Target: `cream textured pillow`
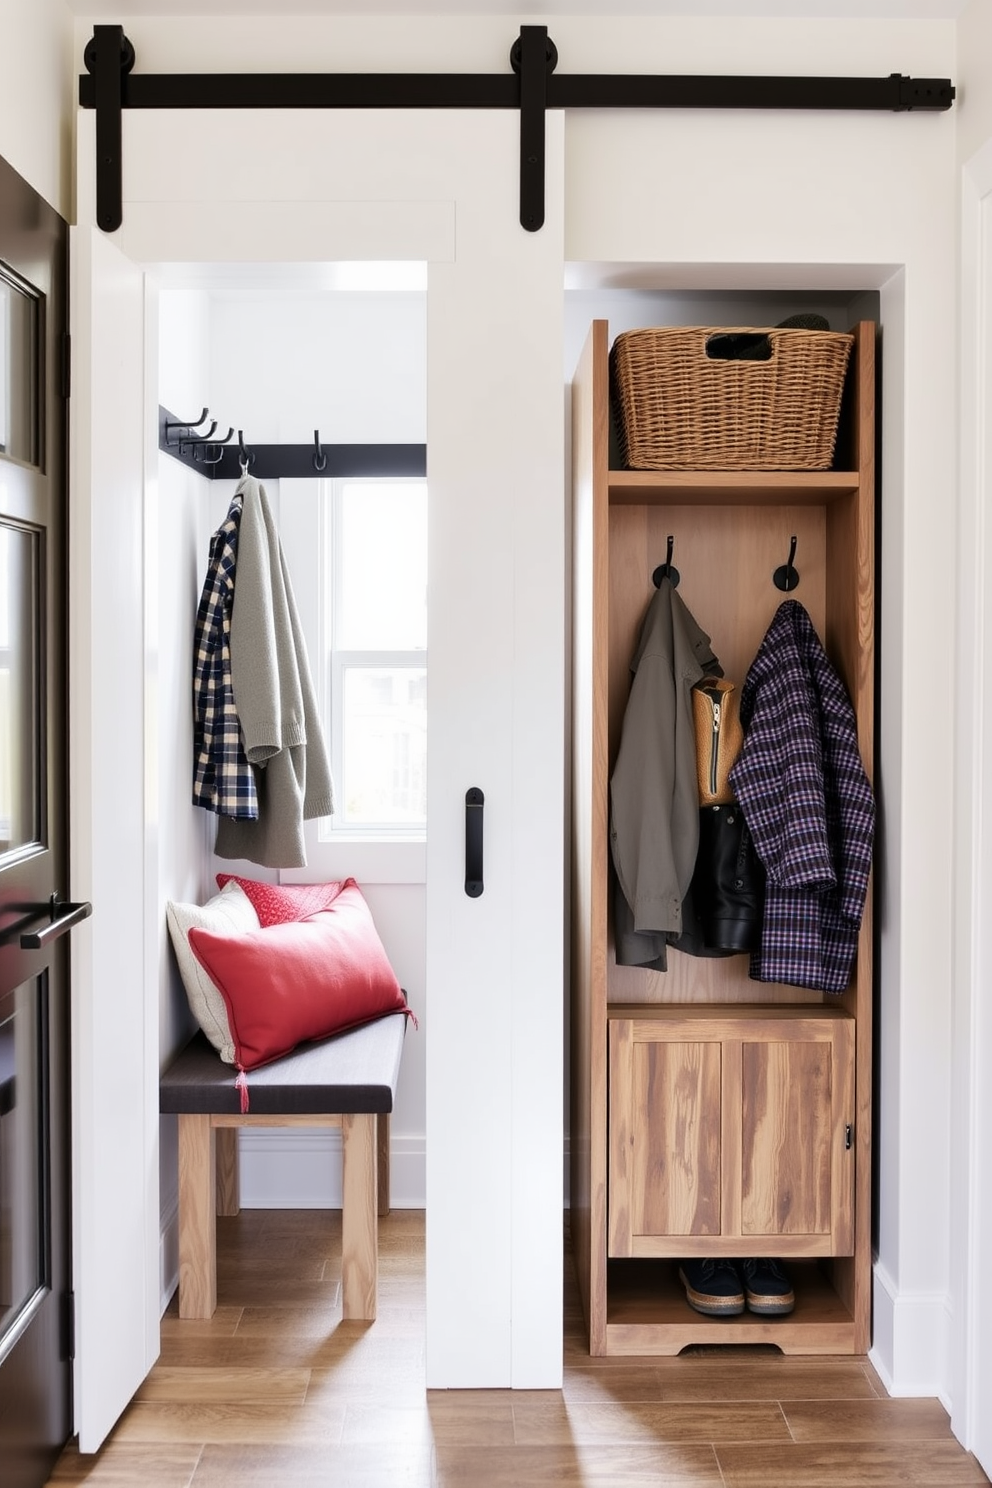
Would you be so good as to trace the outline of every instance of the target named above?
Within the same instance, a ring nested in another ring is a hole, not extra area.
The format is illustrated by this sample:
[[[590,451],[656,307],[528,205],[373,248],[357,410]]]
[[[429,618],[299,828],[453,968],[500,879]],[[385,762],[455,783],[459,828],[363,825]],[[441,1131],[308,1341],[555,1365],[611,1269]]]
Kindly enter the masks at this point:
[[[166,908],[168,927],[191,1010],[206,1036],[225,1062],[234,1064],[235,1052],[224,996],[191,950],[188,937],[190,929],[197,928],[228,936],[259,929],[259,918],[251,902],[238,883],[231,879],[221,891],[203,906],[168,901]]]

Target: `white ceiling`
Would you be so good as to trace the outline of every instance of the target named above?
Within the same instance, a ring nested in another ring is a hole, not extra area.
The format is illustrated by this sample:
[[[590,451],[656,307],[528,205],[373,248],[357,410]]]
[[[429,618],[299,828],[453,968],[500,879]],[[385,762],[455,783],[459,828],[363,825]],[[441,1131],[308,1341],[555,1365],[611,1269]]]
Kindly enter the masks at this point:
[[[464,16],[503,15],[539,21],[558,15],[654,16],[675,15],[690,17],[720,16],[802,18],[956,19],[970,0],[543,0],[543,4],[530,0],[287,0],[281,6],[277,0],[68,0],[69,8],[79,15],[108,17],[122,21],[131,16],[222,16],[277,15],[282,19],[290,15],[455,15]]]

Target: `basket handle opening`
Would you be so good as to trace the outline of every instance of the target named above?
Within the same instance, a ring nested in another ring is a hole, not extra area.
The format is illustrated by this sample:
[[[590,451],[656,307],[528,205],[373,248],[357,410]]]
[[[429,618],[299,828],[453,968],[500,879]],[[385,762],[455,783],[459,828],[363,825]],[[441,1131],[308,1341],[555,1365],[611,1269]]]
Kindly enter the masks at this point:
[[[772,359],[774,348],[768,335],[761,332],[739,332],[735,333],[720,333],[710,336],[705,342],[705,353],[708,359],[733,361],[737,360],[754,361],[768,361]]]

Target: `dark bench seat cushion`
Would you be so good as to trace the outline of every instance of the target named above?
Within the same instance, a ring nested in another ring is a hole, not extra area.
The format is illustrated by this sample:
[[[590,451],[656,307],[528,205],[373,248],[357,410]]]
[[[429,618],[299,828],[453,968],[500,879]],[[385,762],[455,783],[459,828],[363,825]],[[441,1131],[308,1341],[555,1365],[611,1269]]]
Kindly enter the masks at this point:
[[[390,1113],[393,1108],[407,1017],[399,1012],[317,1043],[302,1045],[289,1054],[248,1073],[251,1115],[314,1115],[332,1113]],[[160,1078],[160,1112],[165,1113],[238,1115],[241,1111],[241,1094],[235,1083],[238,1072],[222,1062],[203,1034],[198,1032]]]

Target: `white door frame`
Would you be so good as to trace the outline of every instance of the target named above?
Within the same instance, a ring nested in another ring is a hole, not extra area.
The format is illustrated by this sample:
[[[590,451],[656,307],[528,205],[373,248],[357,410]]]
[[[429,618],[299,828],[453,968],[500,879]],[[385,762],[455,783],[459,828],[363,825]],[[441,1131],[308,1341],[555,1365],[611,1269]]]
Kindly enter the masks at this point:
[[[992,575],[992,423],[988,414],[992,392],[992,139],[969,160],[962,173],[961,350],[961,449],[957,589],[956,739],[953,1052],[951,1285],[954,1341],[951,1388],[954,1432],[992,1474],[992,1290],[988,1264],[992,1249],[992,999],[992,930],[988,921],[992,897],[992,796],[989,791],[988,746],[992,738],[992,695],[987,670],[992,661],[992,608],[986,591]]]
[[[131,112],[124,117],[124,227],[112,237],[134,263],[422,258],[428,261],[428,470],[431,510],[431,691],[427,881],[427,1375],[430,1386],[546,1388],[560,1385],[562,1348],[564,533],[564,420],[562,386],[564,123],[560,113],[547,122],[546,221],[541,234],[525,234],[518,221],[518,119],[502,112]],[[465,791],[475,784],[486,792],[485,894],[473,900],[463,890]],[[95,223],[95,120],[83,111],[78,115],[78,219],[85,226]],[[146,941],[157,936],[168,885],[146,890]],[[210,158],[210,184],[180,177],[175,160]],[[85,838],[110,801],[80,801],[77,828]],[[145,1089],[142,1120],[157,1137],[157,1089]],[[98,1370],[99,1340],[91,1339],[80,1368]],[[77,1067],[84,1103],[95,1070]],[[84,1001],[102,994],[84,974],[79,983]]]

